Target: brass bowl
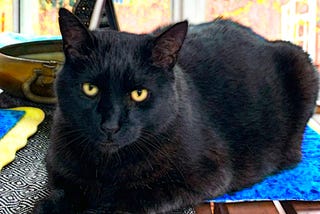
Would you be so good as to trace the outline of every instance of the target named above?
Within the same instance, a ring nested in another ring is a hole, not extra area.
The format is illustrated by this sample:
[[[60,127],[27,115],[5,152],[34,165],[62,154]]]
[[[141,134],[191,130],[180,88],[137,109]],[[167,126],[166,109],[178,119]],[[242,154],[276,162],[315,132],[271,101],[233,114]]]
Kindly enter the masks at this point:
[[[64,56],[62,50],[62,40],[46,40],[44,41],[28,42],[10,45],[0,48],[0,88],[12,95],[29,99],[34,102],[50,104],[57,102],[54,93],[53,86],[56,75],[62,67],[64,62]]]

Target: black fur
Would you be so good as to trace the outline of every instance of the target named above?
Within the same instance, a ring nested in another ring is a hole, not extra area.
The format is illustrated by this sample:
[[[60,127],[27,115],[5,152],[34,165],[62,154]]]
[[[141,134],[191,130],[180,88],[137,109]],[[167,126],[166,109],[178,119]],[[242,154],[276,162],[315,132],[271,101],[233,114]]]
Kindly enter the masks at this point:
[[[93,211],[100,213],[159,213],[190,205],[194,205],[206,199],[246,187],[280,170],[295,166],[301,159],[300,145],[307,120],[312,116],[318,91],[318,76],[306,53],[299,47],[287,42],[279,41],[270,42],[243,26],[229,20],[217,19],[206,24],[191,26],[187,34],[187,22],[181,22],[149,35],[137,35],[109,30],[89,32],[68,10],[61,9],[59,18],[66,59],[63,70],[59,73],[56,84],[58,102],[47,160],[47,167],[52,193],[35,208],[35,213],[71,213]],[[130,97],[130,91],[147,88],[149,92],[147,100],[135,103]],[[86,81],[99,87],[99,94],[94,97],[85,96],[81,88]]]

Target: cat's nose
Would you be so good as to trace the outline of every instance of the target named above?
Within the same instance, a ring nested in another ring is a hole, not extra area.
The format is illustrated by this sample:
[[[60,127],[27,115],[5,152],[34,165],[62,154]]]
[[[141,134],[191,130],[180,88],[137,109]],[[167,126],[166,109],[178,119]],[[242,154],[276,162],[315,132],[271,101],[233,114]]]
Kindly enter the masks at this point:
[[[118,127],[107,128],[106,131],[112,133],[112,134],[116,134],[120,129],[119,125]]]
[[[102,127],[104,131],[108,133],[113,134],[117,133],[120,129],[120,127],[118,123],[108,124],[110,123],[104,123]]]
[[[118,105],[114,105],[109,111],[109,117],[104,120],[102,124],[102,129],[107,132],[108,135],[117,133],[120,129],[120,125],[121,111],[120,107]]]

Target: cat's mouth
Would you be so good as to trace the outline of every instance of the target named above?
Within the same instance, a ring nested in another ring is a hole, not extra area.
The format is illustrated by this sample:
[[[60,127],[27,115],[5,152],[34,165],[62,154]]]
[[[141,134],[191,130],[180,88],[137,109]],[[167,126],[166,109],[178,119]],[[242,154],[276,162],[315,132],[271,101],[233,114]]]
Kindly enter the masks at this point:
[[[99,150],[104,153],[113,153],[119,150],[120,146],[119,144],[112,142],[114,141],[109,141],[107,142],[101,142],[99,145]]]

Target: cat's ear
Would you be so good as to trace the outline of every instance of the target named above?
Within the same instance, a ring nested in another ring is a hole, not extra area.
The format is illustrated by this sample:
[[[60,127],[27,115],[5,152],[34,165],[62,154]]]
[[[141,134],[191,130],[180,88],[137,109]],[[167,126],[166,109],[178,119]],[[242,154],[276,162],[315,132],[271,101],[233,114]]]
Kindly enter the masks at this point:
[[[72,59],[74,58],[78,58],[82,56],[88,55],[88,50],[90,49],[90,45],[92,45],[93,41],[91,34],[88,29],[84,26],[78,18],[69,11],[67,9],[61,8],[60,7],[59,14],[59,24],[63,42],[63,49],[66,56],[68,59],[68,57]]]
[[[175,65],[179,51],[180,50],[188,30],[188,23],[187,21],[183,21],[176,24],[172,26],[160,35],[154,40],[154,45],[152,51],[152,60],[153,64],[159,67],[167,68],[171,68]]]

